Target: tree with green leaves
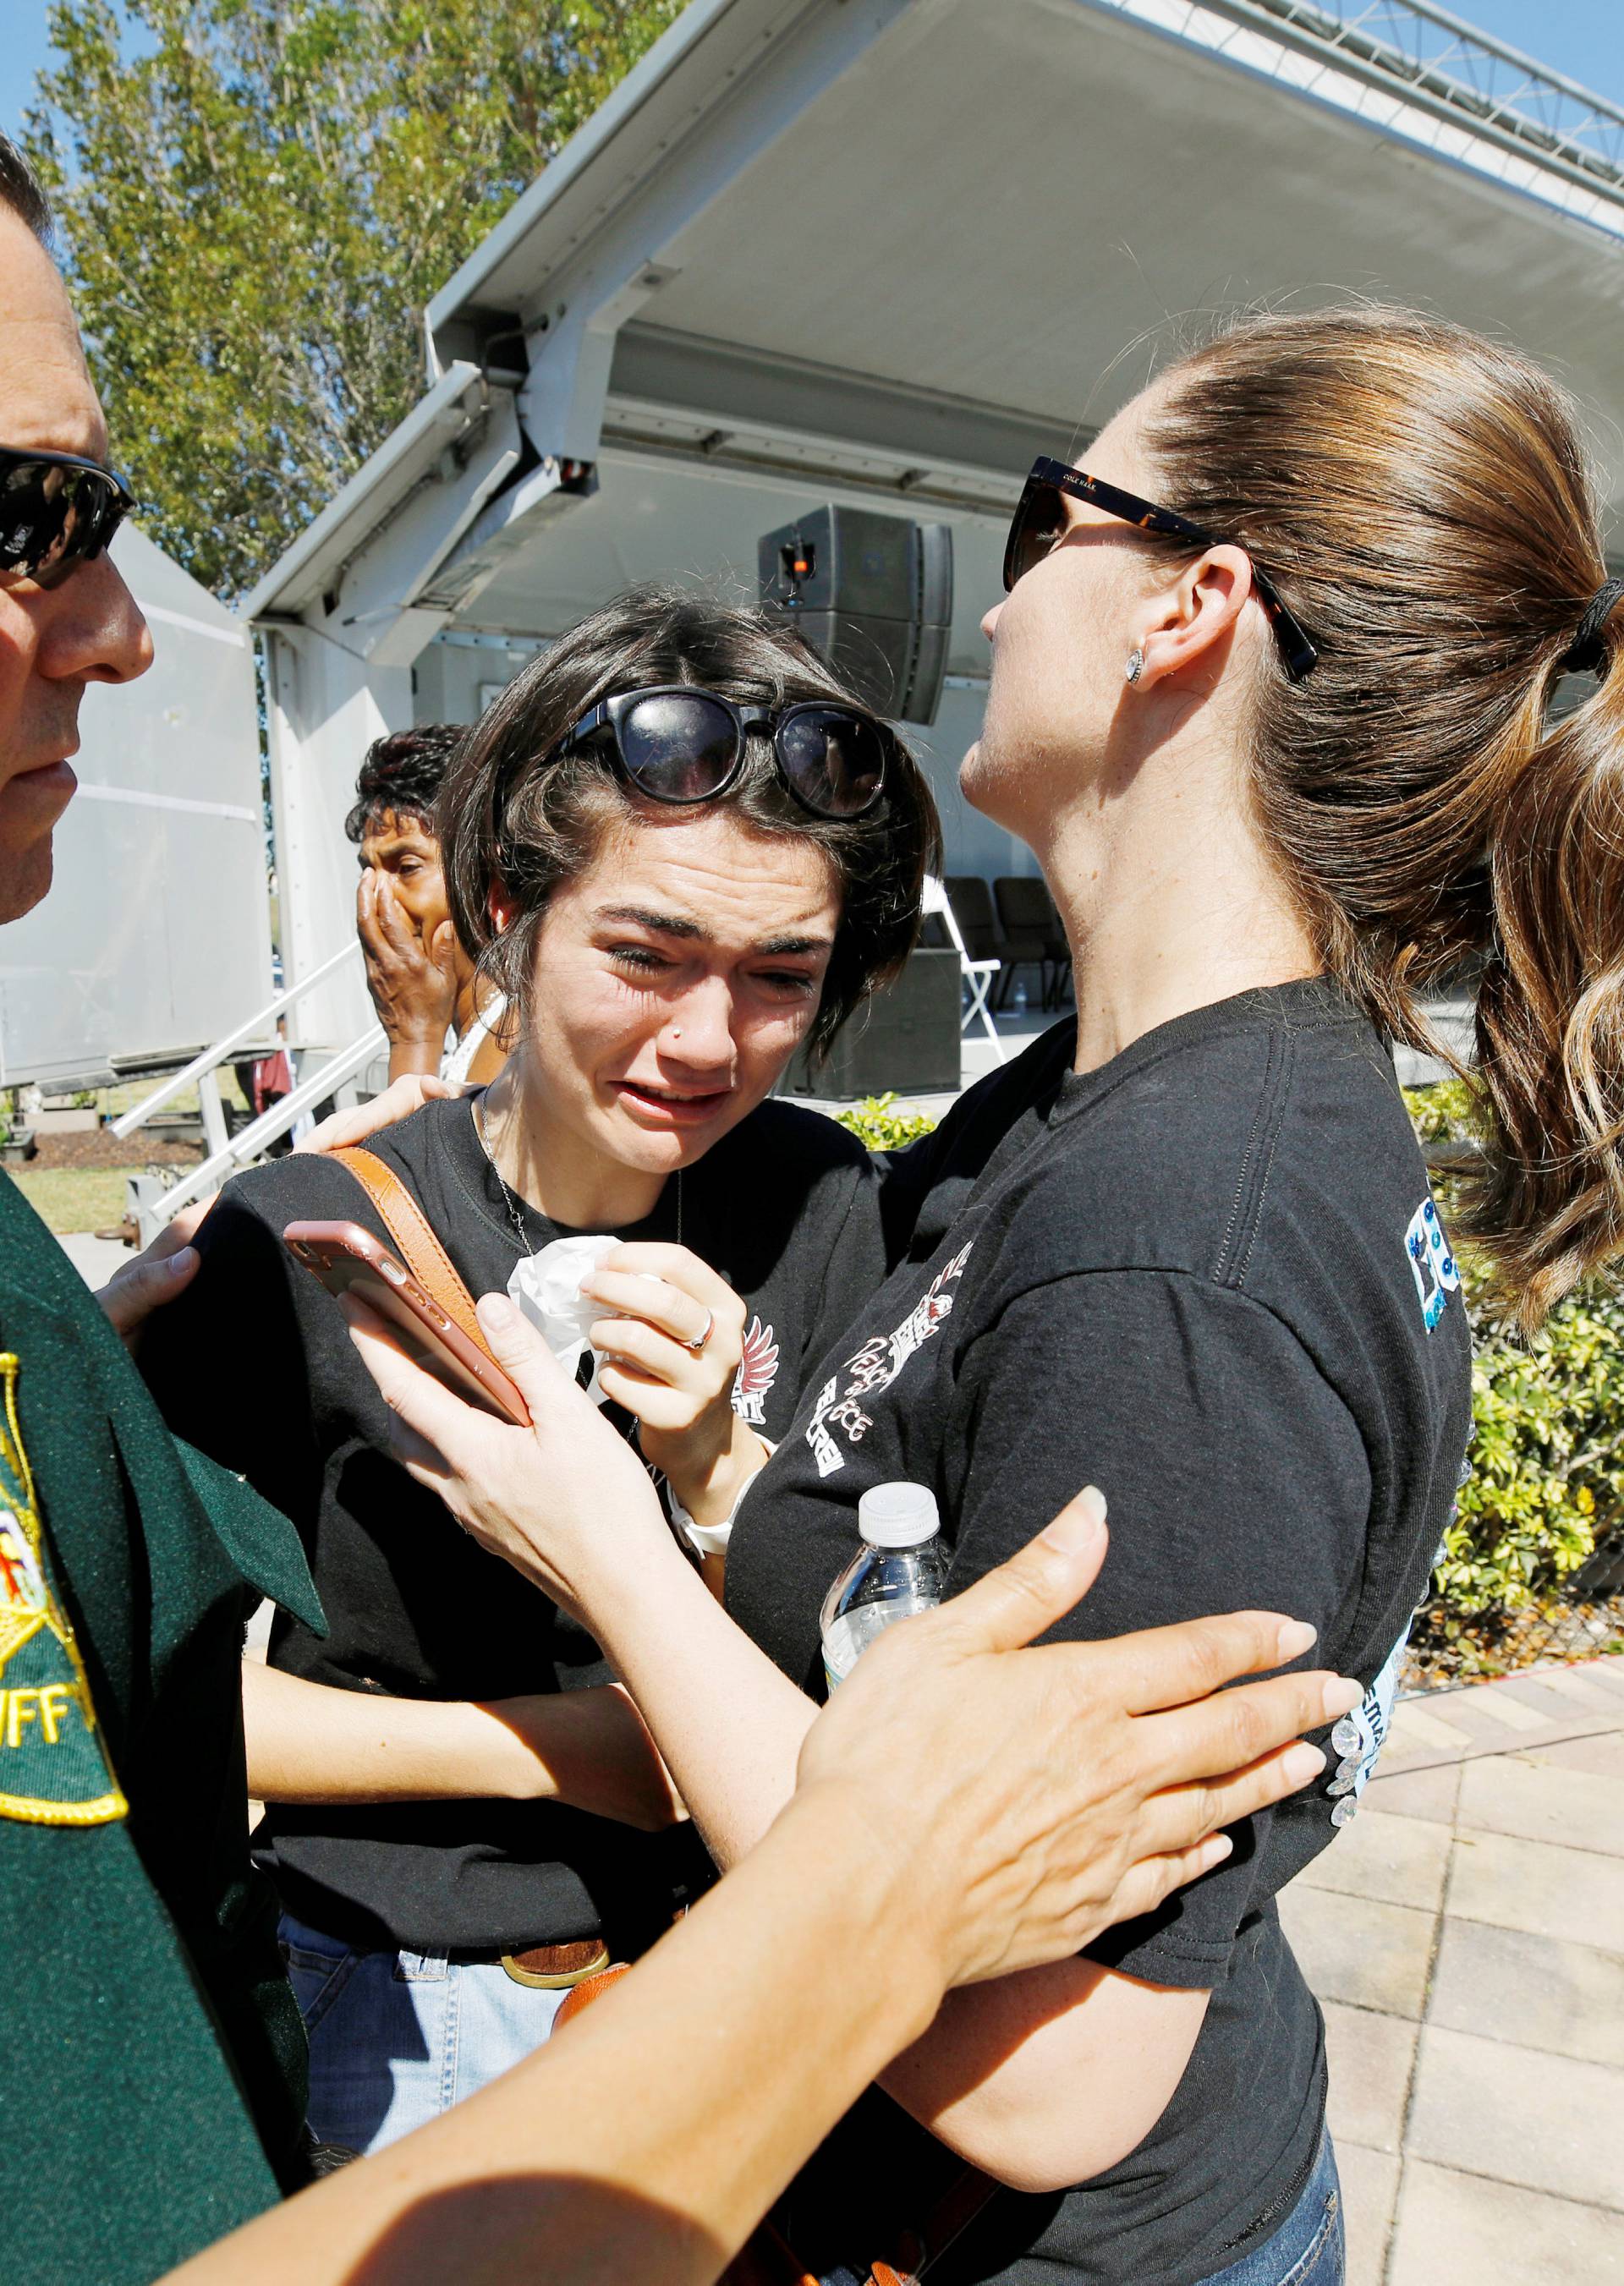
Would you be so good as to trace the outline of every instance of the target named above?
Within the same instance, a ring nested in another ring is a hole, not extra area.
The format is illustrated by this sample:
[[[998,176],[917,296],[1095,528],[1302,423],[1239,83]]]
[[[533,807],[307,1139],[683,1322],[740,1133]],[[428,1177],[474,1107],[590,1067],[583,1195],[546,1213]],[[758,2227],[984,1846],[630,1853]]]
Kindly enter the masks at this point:
[[[229,599],[251,585],[398,422],[422,390],[422,307],[511,202],[678,12],[682,0],[58,0],[50,19],[55,60],[41,77],[26,139],[58,206],[62,248],[115,446],[146,506],[146,529],[201,580]]]

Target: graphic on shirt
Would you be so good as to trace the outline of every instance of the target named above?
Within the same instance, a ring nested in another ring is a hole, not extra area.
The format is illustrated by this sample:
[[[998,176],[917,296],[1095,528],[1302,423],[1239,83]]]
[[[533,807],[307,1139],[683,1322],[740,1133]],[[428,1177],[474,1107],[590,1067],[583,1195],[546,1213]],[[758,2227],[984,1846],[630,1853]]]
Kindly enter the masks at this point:
[[[1407,1625],[1360,1704],[1336,1724],[1331,1735],[1331,1748],[1341,1758],[1326,1792],[1334,1799],[1330,1822],[1340,1828],[1355,1816],[1359,1800],[1371,1776],[1390,1727],[1398,1683],[1410,1632]]]
[[[777,1377],[779,1355],[772,1325],[763,1328],[759,1316],[753,1315],[751,1325],[744,1338],[741,1361],[737,1372],[731,1397],[733,1410],[747,1425],[763,1427],[765,1401]]]
[[[0,1355],[0,1382],[4,1386],[4,1422],[0,1427],[0,1815],[31,1823],[70,1825],[100,1824],[123,1817],[129,1807],[113,1778],[98,1731],[90,1691],[70,1625],[50,1580],[31,1466],[22,1439],[16,1394],[20,1360],[10,1352]]]
[[[1449,1295],[1459,1288],[1462,1279],[1433,1202],[1429,1196],[1417,1209],[1406,1232],[1406,1247],[1429,1334],[1435,1328],[1447,1306]]]
[[[942,1267],[909,1315],[891,1333],[874,1336],[847,1360],[843,1370],[852,1376],[842,1391],[840,1371],[831,1376],[820,1391],[806,1435],[822,1478],[845,1466],[845,1456],[835,1440],[834,1431],[842,1431],[850,1445],[859,1444],[872,1423],[859,1401],[878,1394],[895,1382],[911,1358],[937,1332],[951,1312],[955,1297],[945,1289],[960,1277],[973,1249],[974,1241]]]

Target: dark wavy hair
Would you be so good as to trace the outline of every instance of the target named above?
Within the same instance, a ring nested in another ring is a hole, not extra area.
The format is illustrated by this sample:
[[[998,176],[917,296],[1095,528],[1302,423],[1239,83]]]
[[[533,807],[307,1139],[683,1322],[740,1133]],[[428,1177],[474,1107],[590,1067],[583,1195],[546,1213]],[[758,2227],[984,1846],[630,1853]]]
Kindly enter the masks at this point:
[[[664,587],[633,590],[587,617],[525,667],[463,739],[436,811],[450,910],[460,938],[484,974],[524,1011],[530,999],[538,931],[554,886],[579,876],[594,859],[605,830],[627,818],[658,814],[593,755],[556,752],[572,723],[603,698],[658,683],[698,685],[740,703],[779,706],[809,699],[860,705],[782,615],[766,607],[728,606]],[[840,821],[812,816],[795,801],[777,775],[769,736],[751,730],[741,777],[722,799],[729,813],[761,832],[810,840],[824,851],[838,879],[842,912],[808,1045],[824,1056],[854,1009],[899,970],[917,934],[923,878],[941,847],[936,808],[921,769],[901,739],[894,739],[882,800],[862,818]],[[499,887],[516,906],[516,918],[499,934],[490,916],[491,894]]]
[[[435,811],[447,769],[466,732],[462,725],[430,724],[381,737],[366,752],[357,782],[357,801],[345,818],[345,834],[354,844],[362,841],[369,822],[387,812],[416,818],[432,831]]]

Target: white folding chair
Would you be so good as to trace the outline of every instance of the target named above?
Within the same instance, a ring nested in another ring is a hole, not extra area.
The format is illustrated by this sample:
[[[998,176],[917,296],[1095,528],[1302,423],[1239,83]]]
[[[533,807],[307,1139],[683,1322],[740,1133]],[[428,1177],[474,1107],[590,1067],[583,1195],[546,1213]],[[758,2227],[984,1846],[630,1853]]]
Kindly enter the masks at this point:
[[[989,1005],[989,996],[993,981],[1001,971],[1002,962],[997,958],[973,960],[969,956],[960,927],[942,879],[926,876],[921,908],[924,915],[938,914],[942,918],[953,947],[958,953],[962,977],[969,991],[961,1021],[961,1034],[979,1018],[1000,1065],[1006,1059]]]

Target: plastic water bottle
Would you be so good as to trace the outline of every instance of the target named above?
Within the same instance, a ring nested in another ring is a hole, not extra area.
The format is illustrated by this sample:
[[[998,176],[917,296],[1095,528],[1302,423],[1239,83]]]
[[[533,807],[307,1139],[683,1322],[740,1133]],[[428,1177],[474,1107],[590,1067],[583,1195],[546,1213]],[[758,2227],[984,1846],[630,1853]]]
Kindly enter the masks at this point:
[[[821,1622],[824,1662],[828,1688],[832,1691],[849,1674],[862,1653],[887,1625],[938,1605],[945,1589],[946,1563],[939,1538],[940,1521],[934,1494],[926,1487],[901,1480],[870,1488],[861,1495],[857,1523],[863,1547],[835,1580],[823,1605]]]
[[[1024,1017],[1028,1013],[1029,1000],[1025,980],[1017,980],[1013,997],[1013,1011],[1017,1019]]]

